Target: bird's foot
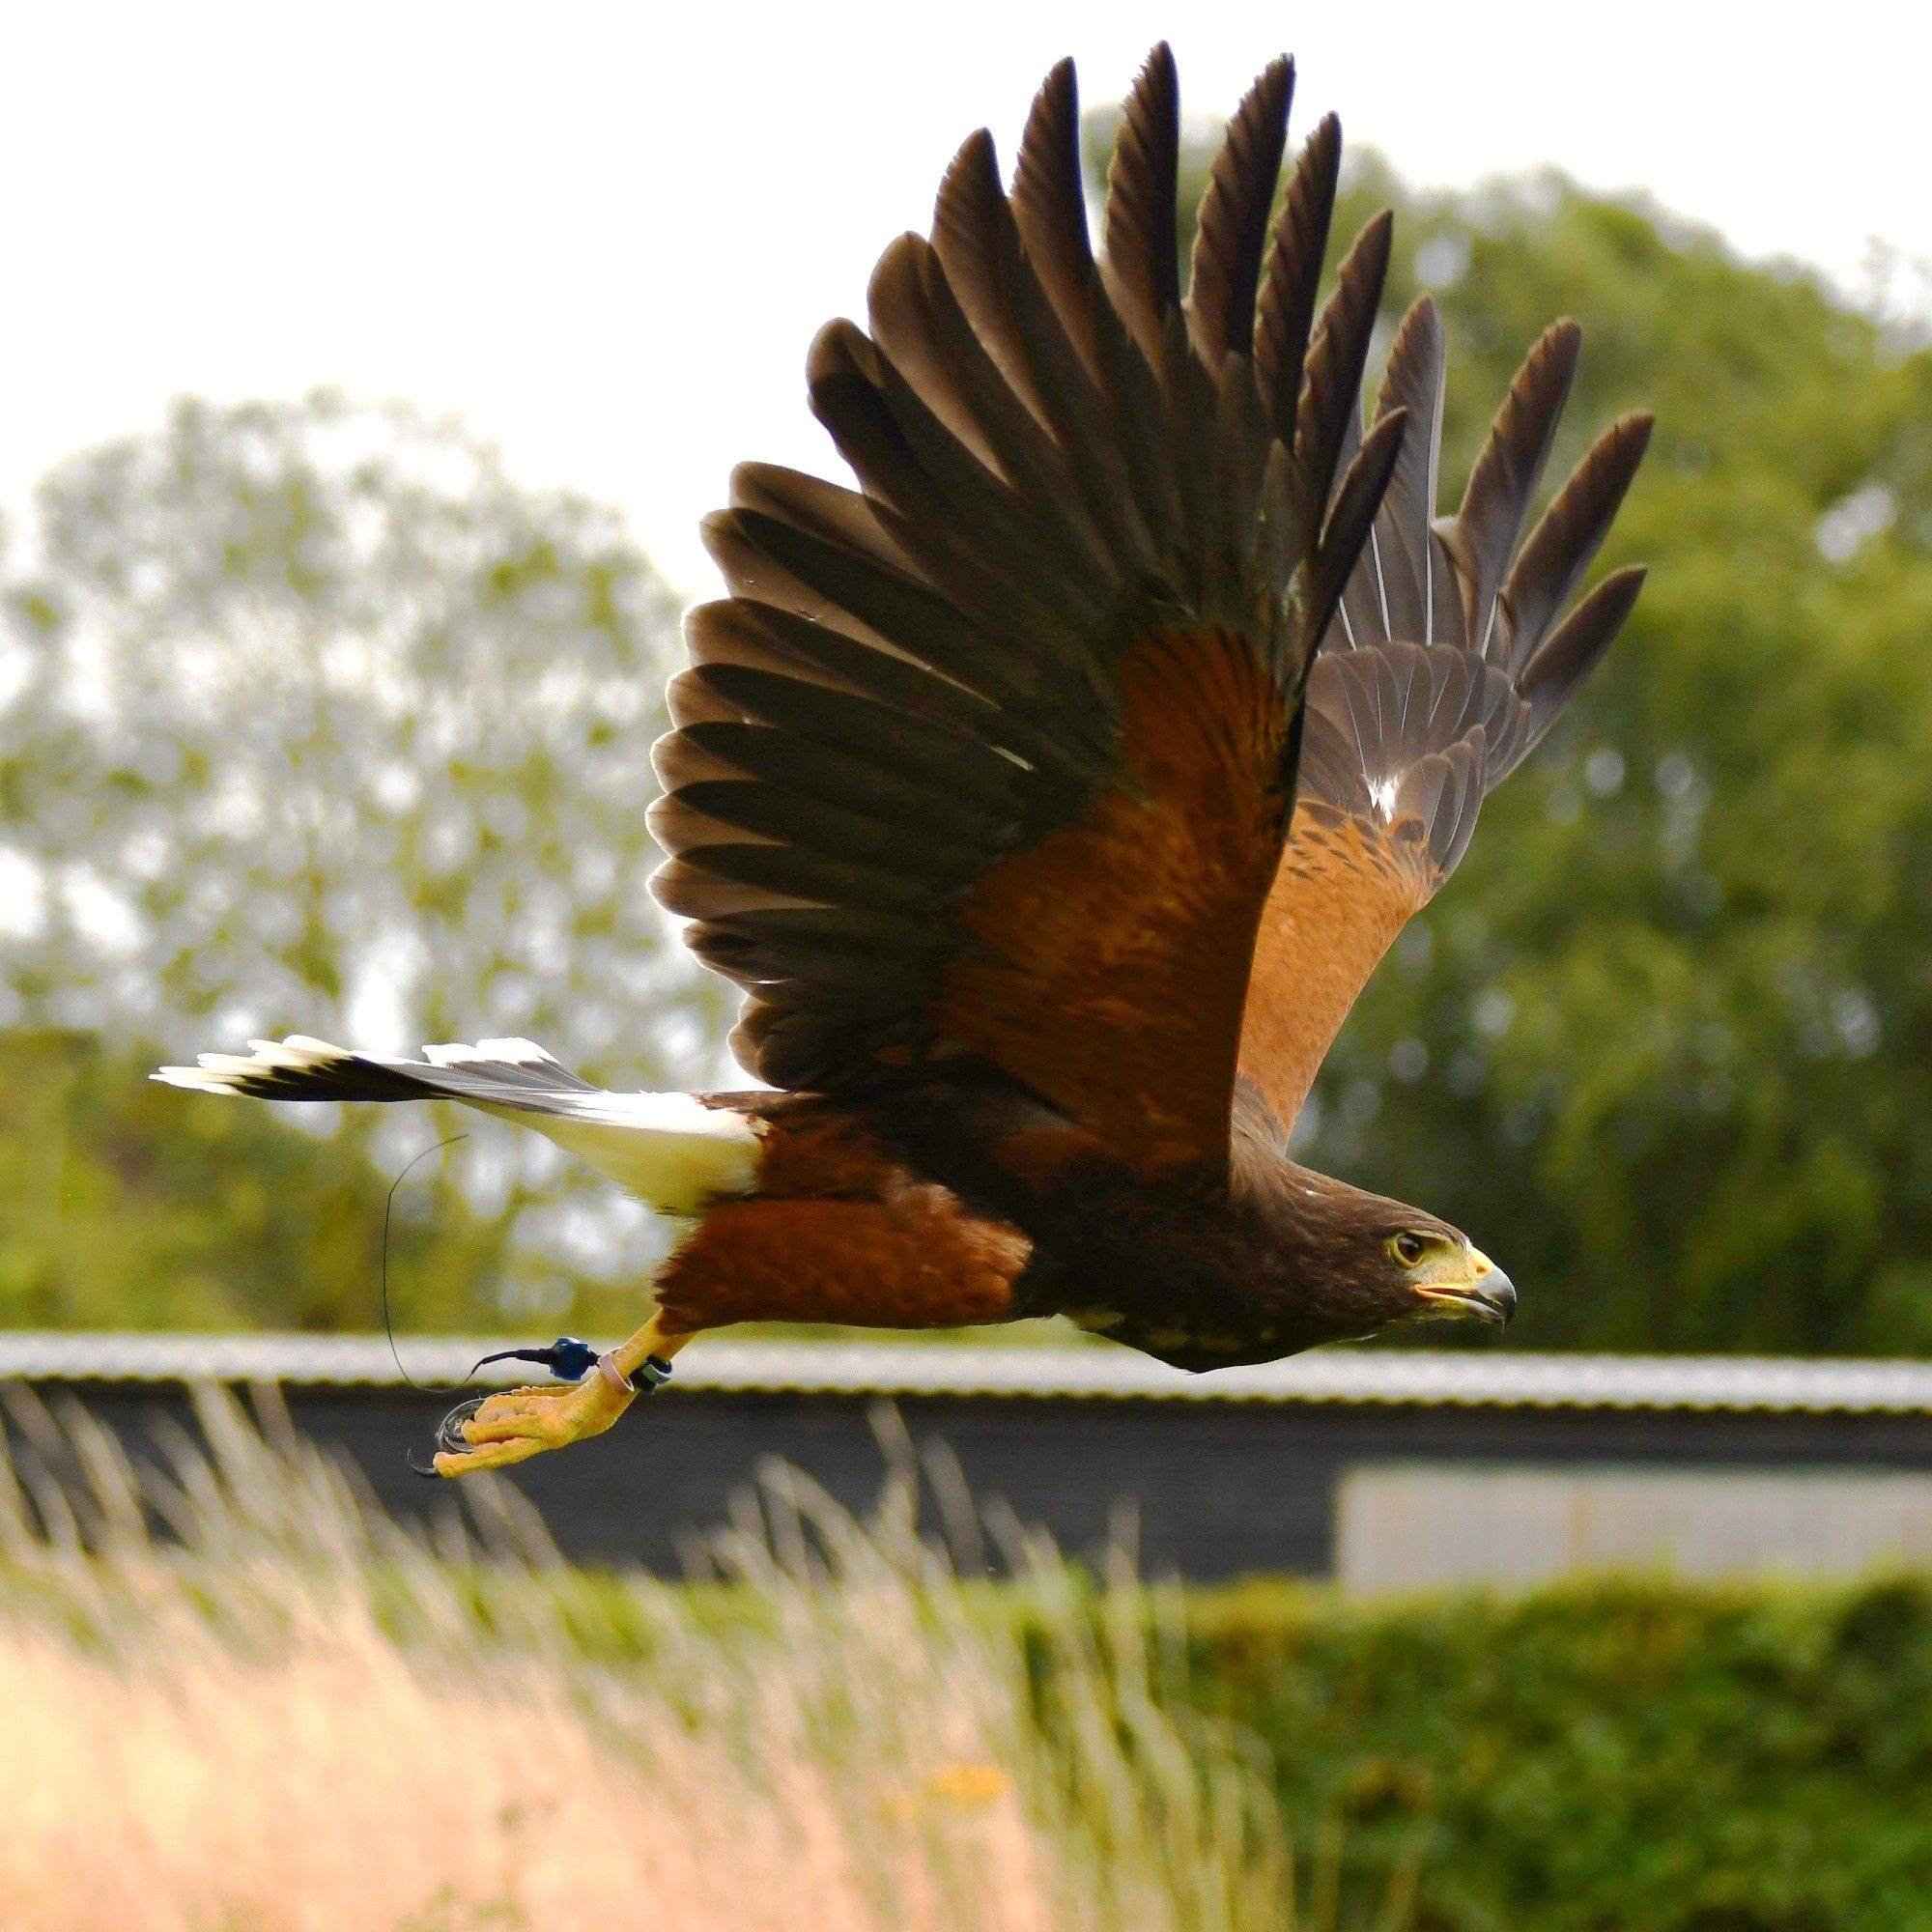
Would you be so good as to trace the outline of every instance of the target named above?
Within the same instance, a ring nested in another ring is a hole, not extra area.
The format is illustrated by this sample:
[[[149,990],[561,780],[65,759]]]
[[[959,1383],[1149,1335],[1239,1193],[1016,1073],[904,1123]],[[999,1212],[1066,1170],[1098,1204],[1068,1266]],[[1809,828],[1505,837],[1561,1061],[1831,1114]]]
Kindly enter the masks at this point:
[[[604,1357],[580,1381],[565,1387],[522,1387],[469,1400],[446,1414],[438,1432],[439,1449],[424,1476],[454,1477],[508,1466],[543,1453],[606,1432],[640,1394],[648,1394],[669,1377],[669,1365],[653,1355],[628,1379],[609,1355]]]

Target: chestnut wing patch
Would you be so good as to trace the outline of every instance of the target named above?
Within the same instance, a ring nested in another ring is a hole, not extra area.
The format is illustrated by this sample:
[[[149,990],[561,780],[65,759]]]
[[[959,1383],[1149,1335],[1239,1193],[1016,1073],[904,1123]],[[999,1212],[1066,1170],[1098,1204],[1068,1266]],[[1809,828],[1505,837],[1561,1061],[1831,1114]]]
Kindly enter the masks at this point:
[[[1227,633],[1159,637],[1126,662],[1124,728],[1130,781],[1104,790],[1091,811],[982,875],[953,916],[972,943],[942,969],[933,1012],[943,1034],[1010,1073],[1149,1169],[1223,1158],[1236,1057],[1258,920],[1275,871],[1292,793],[1290,709],[1246,644]]]

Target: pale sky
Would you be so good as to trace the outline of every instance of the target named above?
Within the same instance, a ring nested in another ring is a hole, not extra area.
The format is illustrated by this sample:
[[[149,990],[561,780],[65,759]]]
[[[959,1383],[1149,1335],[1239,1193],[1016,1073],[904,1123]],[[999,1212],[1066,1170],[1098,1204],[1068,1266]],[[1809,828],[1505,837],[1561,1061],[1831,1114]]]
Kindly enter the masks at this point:
[[[625,507],[639,539],[681,590],[709,594],[714,582],[694,531],[742,456],[829,470],[835,459],[803,407],[803,355],[820,321],[861,309],[869,268],[893,234],[926,223],[937,179],[961,137],[986,124],[1009,158],[1030,95],[1054,59],[1075,55],[1088,102],[1118,99],[1154,38],[1173,40],[1190,112],[1225,115],[1258,67],[1285,45],[1299,59],[1297,131],[1332,106],[1350,139],[1378,145],[1412,182],[1447,185],[1552,162],[1595,187],[1644,187],[1669,208],[1716,226],[1747,255],[1795,255],[1858,287],[1874,238],[1915,262],[1932,261],[1932,185],[1925,98],[1932,9],[1852,0],[1821,7],[1493,0],[1264,7],[1128,0],[965,0],[959,5],[639,4],[213,3],[0,6],[0,499],[16,512],[36,475],[80,444],[157,423],[171,395],[288,396],[324,384],[462,414],[528,484],[567,484]]]

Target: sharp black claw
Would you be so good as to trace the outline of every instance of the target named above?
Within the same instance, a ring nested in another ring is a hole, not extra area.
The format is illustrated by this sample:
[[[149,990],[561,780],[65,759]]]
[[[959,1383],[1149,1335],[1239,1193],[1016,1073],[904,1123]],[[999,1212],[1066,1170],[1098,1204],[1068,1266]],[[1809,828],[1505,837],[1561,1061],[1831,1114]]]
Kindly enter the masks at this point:
[[[412,1451],[405,1450],[405,1462],[411,1472],[422,1478],[439,1481],[442,1479],[441,1472],[432,1465],[425,1465],[417,1462]]]

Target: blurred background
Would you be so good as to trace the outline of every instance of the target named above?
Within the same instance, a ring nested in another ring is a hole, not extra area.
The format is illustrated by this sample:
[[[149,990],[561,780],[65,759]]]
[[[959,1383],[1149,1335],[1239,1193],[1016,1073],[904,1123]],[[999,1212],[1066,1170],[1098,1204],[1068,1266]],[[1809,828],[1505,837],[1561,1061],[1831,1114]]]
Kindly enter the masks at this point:
[[[919,224],[955,139],[988,120],[1009,155],[1031,90],[1053,57],[1079,53],[1095,149],[1147,44],[1174,34],[1200,160],[1253,70],[1286,37],[1302,64],[1296,128],[1335,106],[1351,139],[1347,215],[1398,212],[1388,325],[1423,287],[1443,304],[1453,344],[1445,482],[1454,489],[1523,349],[1559,313],[1583,322],[1586,354],[1552,474],[1617,411],[1654,408],[1659,439],[1605,563],[1645,558],[1654,573],[1632,629],[1556,736],[1491,805],[1468,864],[1385,964],[1327,1069],[1301,1134],[1304,1157],[1470,1227],[1523,1285],[1524,1348],[1912,1354],[1932,1350],[1932,988],[1923,940],[1932,898],[1932,218],[1906,98],[1916,62],[1872,59],[1854,5],[1826,37],[1781,33],[1777,11],[1621,9],[1614,29],[1528,5],[1279,20],[1070,6],[977,9],[969,27],[863,7],[671,21],[627,7],[436,8],[49,10],[7,23],[2,242],[15,268],[0,385],[4,622],[0,647],[0,1321],[14,1326],[368,1328],[376,1320],[375,1231],[390,1179],[438,1136],[423,1114],[340,1118],[198,1103],[142,1084],[150,1065],[294,1030],[384,1049],[520,1031],[614,1086],[724,1084],[723,990],[695,972],[647,900],[649,761],[680,607],[713,588],[695,532],[739,457],[834,463],[803,405],[803,349],[819,320],[855,311],[884,240]],[[527,1136],[466,1118],[470,1139],[417,1171],[399,1200],[394,1278],[407,1327],[627,1326],[656,1232]]]
[[[1200,1928],[1200,1932],[1921,1932],[1932,1913],[1932,223],[1921,101],[1932,26],[1887,6],[1303,9],[990,0],[971,8],[188,4],[0,12],[0,1692],[37,1780],[0,1825],[0,1895],[41,1928],[528,1926],[568,1885],[577,1923],[709,1927]],[[1527,344],[1566,312],[1586,337],[1553,475],[1618,412],[1654,409],[1657,440],[1601,566],[1652,566],[1634,623],[1555,734],[1489,805],[1467,863],[1389,957],[1341,1038],[1296,1138],[1302,1159],[1442,1211],[1507,1264],[1523,1297],[1506,1345],[1447,1330],[1193,1381],[1052,1327],[1016,1348],[762,1335],[707,1341],[644,1417],[497,1484],[431,1487],[434,1543],[383,1515],[426,1507],[402,1466],[450,1397],[409,1391],[379,1330],[385,1198],[398,1176],[388,1282],[415,1374],[457,1378],[490,1335],[627,1332],[664,1231],[533,1138],[469,1115],[220,1105],[148,1084],[154,1065],[296,1030],[377,1049],[525,1033],[611,1087],[726,1086],[728,1004],[648,901],[650,751],[684,607],[715,591],[696,527],[748,456],[837,473],[804,403],[803,354],[982,122],[1009,158],[1033,87],[1062,54],[1079,57],[1094,179],[1134,68],[1163,34],[1179,57],[1190,209],[1222,117],[1283,43],[1300,57],[1295,135],[1335,107],[1350,140],[1343,222],[1398,214],[1385,328],[1427,288],[1452,341],[1444,485],[1454,492]],[[282,1385],[248,1421],[202,1381]]]

